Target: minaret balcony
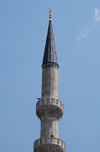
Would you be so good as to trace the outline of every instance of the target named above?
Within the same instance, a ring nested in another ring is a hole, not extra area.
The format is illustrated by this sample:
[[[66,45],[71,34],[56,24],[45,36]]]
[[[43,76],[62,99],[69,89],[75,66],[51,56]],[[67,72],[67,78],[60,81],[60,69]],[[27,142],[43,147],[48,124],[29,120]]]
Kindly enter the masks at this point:
[[[44,116],[57,117],[58,119],[62,117],[63,116],[63,112],[64,108],[63,104],[60,100],[52,98],[47,98],[43,99],[39,99],[39,100],[36,104],[36,113],[38,117],[38,119],[39,117],[41,121],[41,117]]]
[[[57,152],[55,151],[60,152],[65,152],[65,143],[60,139],[52,137],[44,137],[46,138],[41,138],[37,139],[34,143],[34,147],[32,148],[34,148],[34,152]]]

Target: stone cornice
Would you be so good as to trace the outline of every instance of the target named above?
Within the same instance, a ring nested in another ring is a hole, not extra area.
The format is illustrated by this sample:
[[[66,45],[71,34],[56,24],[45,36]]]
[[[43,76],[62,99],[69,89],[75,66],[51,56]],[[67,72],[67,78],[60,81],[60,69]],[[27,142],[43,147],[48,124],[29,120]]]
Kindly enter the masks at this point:
[[[36,113],[39,119],[40,118],[41,120],[41,116],[42,117],[48,116],[55,117],[58,119],[62,117],[63,115],[63,104],[60,100],[52,98],[47,98],[45,99],[40,99],[36,104]]]
[[[61,152],[65,152],[65,143],[60,139],[52,137],[44,137],[46,138],[41,138],[37,139],[34,143],[34,152],[48,152],[46,151],[52,152],[56,152],[54,151]]]

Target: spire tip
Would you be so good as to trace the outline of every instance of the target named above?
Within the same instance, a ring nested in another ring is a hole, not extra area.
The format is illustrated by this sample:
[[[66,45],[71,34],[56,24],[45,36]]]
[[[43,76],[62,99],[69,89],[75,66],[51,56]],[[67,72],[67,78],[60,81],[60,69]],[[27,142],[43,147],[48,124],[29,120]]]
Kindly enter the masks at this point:
[[[50,8],[49,9],[49,20],[51,20],[52,16]]]

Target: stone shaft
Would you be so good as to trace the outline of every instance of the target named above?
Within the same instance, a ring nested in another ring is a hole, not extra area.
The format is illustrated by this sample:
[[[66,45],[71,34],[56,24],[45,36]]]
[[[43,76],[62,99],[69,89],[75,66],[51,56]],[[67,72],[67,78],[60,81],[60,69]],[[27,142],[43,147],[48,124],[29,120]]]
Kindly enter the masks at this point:
[[[42,117],[41,122],[41,138],[50,137],[54,137],[58,138],[58,119],[54,117]]]
[[[52,64],[47,63],[49,64],[43,65],[42,74],[42,99],[47,98],[53,98],[58,99],[58,69],[57,69],[52,66],[56,66],[57,65],[52,63]]]
[[[48,64],[44,64],[42,67],[42,99],[44,99],[44,100],[48,98],[49,99],[51,98],[58,99],[58,65],[53,63],[46,63]],[[51,115],[48,116],[47,112],[45,115],[44,114],[42,118],[41,116],[41,137],[54,137],[58,138],[58,118],[57,120],[56,116],[51,117]]]

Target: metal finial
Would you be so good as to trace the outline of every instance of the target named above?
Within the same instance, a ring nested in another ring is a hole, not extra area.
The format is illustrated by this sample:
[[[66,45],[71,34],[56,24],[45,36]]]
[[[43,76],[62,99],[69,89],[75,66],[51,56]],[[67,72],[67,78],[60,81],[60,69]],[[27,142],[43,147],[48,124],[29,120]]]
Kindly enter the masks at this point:
[[[52,16],[50,8],[49,11],[49,20],[51,20]]]

